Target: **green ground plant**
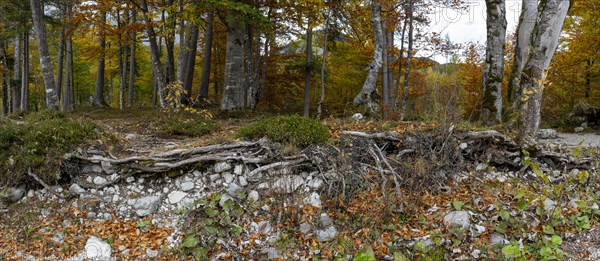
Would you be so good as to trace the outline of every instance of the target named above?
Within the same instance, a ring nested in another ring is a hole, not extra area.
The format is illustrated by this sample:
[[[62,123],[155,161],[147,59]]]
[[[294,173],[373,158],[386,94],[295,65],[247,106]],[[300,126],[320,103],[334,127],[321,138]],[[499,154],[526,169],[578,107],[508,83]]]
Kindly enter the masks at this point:
[[[249,125],[240,129],[238,133],[238,137],[251,138],[255,139],[258,138],[266,137],[273,141],[289,144],[300,147],[305,147],[312,144],[322,143],[327,141],[329,137],[329,131],[320,121],[299,116],[275,116],[277,117],[268,118]]]

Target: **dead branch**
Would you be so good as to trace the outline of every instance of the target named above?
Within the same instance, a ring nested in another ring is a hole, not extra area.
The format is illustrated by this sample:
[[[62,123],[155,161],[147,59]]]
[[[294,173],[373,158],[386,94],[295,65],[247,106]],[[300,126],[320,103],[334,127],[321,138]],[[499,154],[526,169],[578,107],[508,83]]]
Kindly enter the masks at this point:
[[[47,190],[59,198],[64,199],[65,199],[65,197],[56,191],[46,183],[34,173],[32,172],[31,168],[28,168],[28,170],[27,174],[35,180]]]
[[[251,171],[248,175],[248,177],[252,177],[261,172],[264,171],[276,168],[287,167],[297,165],[302,163],[307,160],[306,159],[305,157],[299,159],[290,161],[286,161],[278,162],[263,166],[255,169]]]
[[[362,138],[373,139],[380,139],[398,142],[400,141],[401,140],[397,137],[401,135],[397,132],[393,131],[386,132],[374,133],[371,134],[362,132],[354,131],[340,131],[340,134],[345,135],[353,136]]]

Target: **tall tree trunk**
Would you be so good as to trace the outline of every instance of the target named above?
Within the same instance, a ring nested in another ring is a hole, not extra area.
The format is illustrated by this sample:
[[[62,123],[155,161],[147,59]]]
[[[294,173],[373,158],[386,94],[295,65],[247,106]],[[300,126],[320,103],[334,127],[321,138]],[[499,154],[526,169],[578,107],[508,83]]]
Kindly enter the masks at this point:
[[[165,24],[165,38],[166,52],[167,54],[165,67],[166,71],[166,77],[165,81],[167,85],[168,84],[176,81],[175,74],[175,65],[174,48],[176,21],[176,16],[175,12],[168,11],[168,15]],[[174,3],[174,0],[169,0],[167,6],[169,11]]]
[[[530,51],[531,39],[532,32],[538,16],[538,8],[537,1],[528,1],[524,0],[522,3],[522,7],[519,24],[517,30],[517,40],[515,48],[515,53],[511,73],[508,84],[507,101],[508,108],[506,111],[507,118],[509,116],[518,104],[517,99],[520,95],[520,82],[525,64]]]
[[[50,57],[46,35],[46,30],[42,18],[43,14],[43,10],[39,0],[30,0],[30,3],[32,12],[33,22],[37,35],[39,58],[40,56],[40,65],[44,81],[46,93],[46,106],[50,109],[56,110],[59,109],[59,100],[54,80],[52,65]]]
[[[64,55],[66,42],[65,38],[66,24],[65,26],[66,22],[64,19],[66,19],[67,12],[66,7],[60,7],[62,12],[63,25],[62,26],[61,31],[59,35],[59,42],[58,55],[56,83],[57,85],[57,94],[59,97],[62,96],[63,77],[63,73]]]
[[[398,73],[394,92],[393,96],[394,104],[393,103],[394,108],[393,109],[396,114],[398,111],[398,99],[399,91],[401,83],[403,59],[405,34],[408,21],[406,18],[403,24],[401,36],[401,45],[400,52],[398,58]]]
[[[213,30],[214,12],[210,12],[208,15],[204,40],[203,68],[202,73],[202,77],[200,87],[200,93],[199,98],[204,99],[208,98],[208,91],[210,79],[211,63],[212,52]]]
[[[319,99],[317,103],[317,113],[316,117],[318,120],[322,119],[323,113],[322,107],[324,102],[325,94],[325,68],[326,64],[327,46],[328,40],[329,26],[330,12],[328,11],[326,15],[326,18],[323,31],[323,47],[321,65],[321,74],[320,72],[321,87]]]
[[[72,79],[73,75],[73,57],[72,40],[70,35],[66,42],[66,66],[65,70],[66,74],[65,81],[65,85],[62,91],[62,111],[69,112],[74,110],[74,91]]]
[[[382,52],[382,59],[383,63],[382,64],[382,106],[383,104],[382,115],[383,119],[388,119],[388,113],[390,102],[389,92],[388,67],[387,59],[388,55],[387,30],[385,21],[381,21],[381,25],[383,33],[382,42],[383,47]]]
[[[310,95],[311,83],[312,61],[312,27],[311,18],[309,18],[307,25],[306,38],[307,36],[306,43],[306,53],[305,76],[304,100],[304,111],[303,113],[304,117],[309,117],[310,107]]]
[[[101,19],[102,25],[100,25],[99,35],[99,39],[100,57],[98,61],[96,83],[94,94],[92,102],[92,106],[101,107],[107,106],[107,105],[104,99],[104,92],[105,70],[105,51],[106,41],[103,28],[106,22],[106,12],[101,11],[100,16],[101,14]]]
[[[387,39],[386,40],[388,52],[387,53],[386,61],[388,68],[388,96],[390,100],[388,104],[391,107],[388,109],[393,109],[395,103],[396,102],[391,99],[395,97],[393,96],[394,84],[394,74],[392,65],[393,59],[393,51],[395,47],[394,40],[394,34],[395,28],[391,29],[393,30],[388,30],[386,35]]]
[[[262,66],[259,87],[259,95],[258,102],[264,101],[265,97],[266,88],[267,76],[267,70],[269,54],[270,42],[270,38],[266,36],[264,48],[264,57],[263,57],[261,66]]]
[[[147,14],[148,8],[146,0],[142,0],[142,12],[144,20],[146,24],[146,31],[150,41],[151,57],[151,61],[155,87],[158,97],[158,101],[161,108],[165,107],[164,99],[165,95],[165,83],[162,70],[161,69],[162,67],[160,59],[160,53],[159,46],[157,42],[155,31]],[[153,99],[156,99],[156,95],[154,95]]]
[[[254,109],[256,105],[256,99],[258,88],[256,84],[256,77],[254,63],[255,63],[254,58],[254,33],[255,29],[250,23],[249,19],[246,19],[245,33],[245,37],[246,37],[244,46],[245,50],[245,54],[244,58],[245,62],[244,69],[244,77],[245,87],[246,93],[245,108]]]
[[[196,24],[190,24],[190,38],[188,41],[188,46],[187,48],[189,51],[187,55],[187,61],[184,85],[183,86],[185,91],[181,97],[181,103],[188,105],[189,103],[189,98],[191,97],[192,91],[193,75],[194,75],[196,55],[198,42],[199,28]]]
[[[186,49],[187,44],[185,38],[185,20],[183,16],[184,8],[184,0],[179,0],[179,14],[178,12],[179,20],[179,52],[177,60],[177,80],[182,83],[184,83],[186,70],[185,67],[187,63],[186,58],[187,60],[187,47]]]
[[[5,82],[1,83],[2,87],[2,116],[3,116],[7,115],[10,111],[10,102],[9,104],[10,96],[10,92],[11,86],[10,80],[11,78],[10,71],[8,68],[7,50],[7,46],[6,42],[2,42],[3,58],[3,63],[5,68],[3,77]]]
[[[135,80],[136,55],[136,44],[137,40],[136,37],[136,31],[133,30],[129,33],[131,34],[130,55],[129,75],[128,98],[128,102],[129,107],[133,107],[134,94]],[[132,9],[131,16],[131,23],[134,24],[136,23],[136,12]]]
[[[383,34],[381,24],[381,5],[378,1],[372,0],[372,16],[371,21],[373,25],[374,40],[374,52],[372,61],[368,68],[368,75],[359,94],[355,97],[353,102],[354,106],[358,106],[365,103],[369,112],[370,113],[379,111],[378,97],[376,85],[377,84],[378,76],[382,66],[383,50]]]
[[[127,84],[127,49],[125,45],[123,45],[122,38],[120,34],[118,38],[119,72],[119,108],[122,112],[125,106],[125,88]],[[117,13],[117,18],[118,28],[122,28],[120,17],[120,13]]]
[[[540,3],[539,16],[533,30],[530,55],[524,67],[523,74],[521,81],[521,98],[519,99],[521,103],[521,127],[520,138],[523,140],[535,139],[541,120],[541,106],[543,94],[545,77],[545,72],[549,65],[558,45],[559,36],[570,5],[570,1],[556,0],[542,0]]]
[[[487,125],[499,124],[502,120],[502,89],[504,62],[504,51],[507,21],[506,20],[505,0],[486,0],[487,20],[486,19],[487,31],[486,58],[485,68],[483,76],[483,96],[481,118],[482,122]]]
[[[11,87],[13,91],[12,90],[12,95],[9,95],[9,99],[11,99],[11,111],[14,112],[20,110],[21,83],[22,77],[21,72],[22,50],[22,40],[24,36],[24,32],[15,37],[14,56],[13,82]]]
[[[29,107],[29,32],[25,31],[23,35],[23,56],[22,67],[21,92],[20,99],[21,97],[20,106],[20,110],[28,113]]]
[[[408,9],[407,13],[409,21],[408,22],[409,29],[408,36],[408,42],[407,59],[405,72],[401,106],[400,120],[404,120],[406,115],[406,109],[409,91],[409,80],[412,58],[413,49],[414,27],[413,0],[410,0]]]
[[[224,85],[224,89],[220,106],[221,110],[227,110],[242,109],[244,106],[244,55],[244,28],[239,14],[229,10],[227,18],[228,19],[227,30],[227,39],[225,59]]]

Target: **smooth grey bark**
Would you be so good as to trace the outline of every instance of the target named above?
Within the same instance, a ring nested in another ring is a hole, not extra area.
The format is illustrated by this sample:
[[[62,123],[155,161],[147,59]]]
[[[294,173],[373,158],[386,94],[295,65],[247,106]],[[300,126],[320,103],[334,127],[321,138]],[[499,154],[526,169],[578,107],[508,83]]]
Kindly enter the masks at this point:
[[[133,106],[135,81],[136,53],[136,44],[137,40],[136,37],[136,33],[133,29],[130,33],[131,34],[130,55],[129,75],[128,96],[128,106],[131,107]],[[136,23],[136,12],[132,9],[131,18],[131,23],[134,24]]]
[[[307,39],[306,40],[306,52],[305,75],[304,99],[304,104],[303,117],[310,117],[310,95],[311,83],[312,61],[312,38],[313,38],[311,18],[308,19],[306,34]]]
[[[379,111],[378,97],[376,85],[382,65],[383,49],[382,38],[383,40],[383,34],[381,24],[381,4],[376,1],[372,1],[372,16],[371,20],[373,27],[373,32],[374,36],[373,40],[374,46],[373,58],[368,68],[368,75],[359,94],[355,97],[353,102],[354,106],[365,104],[369,113],[375,112]]]
[[[322,107],[324,102],[325,94],[325,72],[327,49],[328,40],[329,26],[330,12],[327,12],[323,32],[323,47],[321,63],[321,74],[320,72],[321,87],[319,99],[317,103],[317,113],[316,117],[318,120],[322,119],[323,113]]]
[[[59,38],[58,58],[57,67],[57,74],[56,79],[57,89],[57,93],[62,96],[63,76],[64,55],[65,43],[66,45],[64,38],[64,29],[60,31]]]
[[[13,89],[12,94],[11,111],[14,112],[20,110],[21,94],[21,83],[22,77],[21,72],[22,50],[21,46],[23,37],[24,37],[24,32],[15,37],[14,56],[13,82],[13,86],[10,87]],[[9,94],[9,100],[11,97]]]
[[[254,109],[256,105],[256,99],[258,90],[255,71],[254,50],[254,33],[255,29],[250,23],[249,19],[246,19],[245,33],[245,37],[246,37],[244,46],[245,50],[244,63],[245,61],[244,70],[244,79],[246,94],[246,101],[245,107],[250,109]]]
[[[44,82],[46,94],[46,107],[55,110],[59,109],[59,100],[54,80],[54,75],[52,67],[51,58],[49,53],[45,27],[42,20],[43,10],[39,0],[30,0],[31,9],[32,9],[33,24],[37,34],[38,49],[40,60],[40,65]]]
[[[213,30],[214,12],[209,12],[207,19],[206,29],[204,38],[203,61],[202,76],[201,80],[199,98],[204,99],[208,98],[208,91],[210,79],[211,64],[212,54]]]
[[[123,44],[121,34],[118,37],[118,50],[119,60],[118,58],[119,66],[119,108],[122,112],[125,106],[125,90],[127,83],[127,60],[128,52],[126,47],[127,46]],[[117,13],[117,23],[119,28],[122,27],[120,19],[120,15],[121,14]]]
[[[521,104],[521,123],[520,138],[523,140],[535,139],[541,120],[541,107],[544,87],[545,73],[550,63],[558,45],[558,42],[567,12],[570,6],[570,1],[556,0],[541,0],[539,7],[539,16],[533,30],[530,55],[524,67],[523,74],[520,85],[522,90],[519,101]]]
[[[96,78],[96,83],[93,97],[92,102],[92,106],[101,107],[107,106],[107,105],[104,99],[105,71],[105,53],[106,41],[103,28],[106,22],[106,12],[102,11],[100,12],[101,18],[101,22],[102,24],[100,29],[99,42],[100,56],[98,62]]]
[[[408,19],[409,19],[408,24],[409,27],[408,38],[407,61],[406,64],[403,89],[402,96],[401,109],[400,116],[400,120],[404,120],[406,113],[406,109],[409,91],[409,78],[411,66],[412,59],[414,31],[414,27],[413,0],[410,0],[409,7],[407,11]]]
[[[177,79],[180,83],[184,82],[185,73],[186,71],[185,67],[187,63],[186,58],[187,60],[187,54],[186,45],[187,45],[185,37],[185,20],[183,16],[184,8],[184,0],[179,0],[179,8],[178,13],[179,19],[179,51],[177,61]]]
[[[23,56],[22,67],[21,82],[20,109],[21,111],[28,112],[29,108],[29,32],[25,31],[23,35]]]
[[[147,14],[148,8],[146,0],[142,0],[142,13],[144,20],[146,24],[146,31],[149,38],[150,43],[151,55],[151,62],[155,86],[156,93],[158,96],[158,101],[161,108],[165,108],[165,100],[164,102],[165,94],[165,81],[163,76],[162,67],[160,59],[160,52],[158,42],[157,44],[156,34],[153,27]],[[154,95],[153,100],[156,99],[156,95]]]
[[[393,112],[393,109],[395,102],[393,94],[394,86],[394,74],[393,69],[391,65],[393,61],[393,57],[394,43],[394,34],[395,28],[391,30],[386,30],[387,32],[386,39],[387,56],[385,57],[388,69],[388,95],[389,99],[388,106],[389,106],[388,110],[392,110]]]
[[[381,25],[383,33],[382,42],[383,47],[382,50],[382,103],[383,107],[382,112],[382,117],[387,120],[388,117],[388,112],[390,105],[389,88],[388,59],[387,61],[388,55],[387,30],[385,21],[381,21]]]
[[[221,103],[220,110],[226,110],[243,109],[244,105],[245,92],[244,87],[244,37],[244,28],[239,14],[229,10],[227,18],[227,38],[225,59],[224,80],[224,88]]]
[[[262,66],[259,87],[259,93],[258,102],[264,101],[265,97],[267,78],[267,70],[269,54],[270,44],[270,38],[266,36],[264,47],[264,52],[262,62]]]
[[[192,24],[190,27],[190,38],[188,42],[188,46],[187,48],[189,51],[187,55],[187,63],[185,67],[186,69],[183,87],[185,91],[181,96],[181,104],[189,104],[189,97],[191,97],[193,78],[195,66],[196,55],[198,42],[199,28],[197,25]]]
[[[398,99],[399,91],[402,81],[401,82],[402,74],[403,59],[404,51],[404,46],[406,29],[408,22],[406,18],[403,24],[401,36],[401,46],[399,55],[398,60],[398,73],[394,92],[393,96],[394,104],[393,103],[394,108],[393,109],[396,114],[398,111]]]
[[[70,35],[66,42],[66,49],[65,60],[66,64],[65,73],[65,84],[62,90],[62,111],[66,112],[70,112],[74,110],[74,91],[72,79],[73,75],[73,55],[72,40]]]
[[[508,85],[507,100],[508,108],[507,112],[509,115],[518,103],[517,98],[519,97],[521,76],[523,71],[526,60],[529,54],[532,37],[532,32],[538,16],[538,8],[537,1],[523,0],[521,13],[517,31],[517,38],[513,63]]]
[[[486,58],[485,67],[483,77],[483,96],[481,118],[482,122],[487,125],[499,124],[502,120],[502,88],[504,64],[504,51],[507,21],[506,20],[505,0],[486,0],[486,10],[487,16],[486,25],[487,29]]]

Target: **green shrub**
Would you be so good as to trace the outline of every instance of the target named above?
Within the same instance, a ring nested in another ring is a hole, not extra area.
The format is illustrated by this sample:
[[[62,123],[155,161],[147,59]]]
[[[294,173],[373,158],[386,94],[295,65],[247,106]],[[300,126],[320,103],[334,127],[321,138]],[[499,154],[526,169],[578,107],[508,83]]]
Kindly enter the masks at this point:
[[[238,133],[238,137],[253,138],[259,138],[266,137],[277,142],[287,143],[301,147],[305,147],[311,144],[322,143],[328,140],[329,136],[329,131],[322,123],[316,120],[298,116],[277,116],[271,118],[265,119],[249,125],[240,129]]]
[[[19,184],[25,181],[29,168],[47,183],[54,183],[58,180],[57,171],[65,153],[73,147],[80,146],[89,140],[97,137],[97,126],[88,122],[78,122],[65,118],[64,114],[53,112],[41,112],[29,114],[25,117],[23,122],[13,122],[5,119],[0,122],[0,186],[10,183]]]
[[[185,113],[178,113],[176,114],[166,114],[159,119],[154,125],[156,130],[160,132],[170,135],[177,135],[194,137],[198,137],[207,134],[214,129],[214,125],[201,116]]]

